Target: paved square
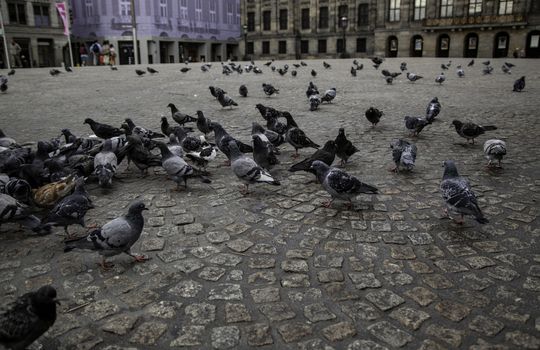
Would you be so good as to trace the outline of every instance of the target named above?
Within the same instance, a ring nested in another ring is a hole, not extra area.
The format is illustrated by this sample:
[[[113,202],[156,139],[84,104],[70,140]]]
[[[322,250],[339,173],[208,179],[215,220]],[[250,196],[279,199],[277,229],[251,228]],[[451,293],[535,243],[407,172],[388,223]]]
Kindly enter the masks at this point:
[[[127,255],[111,258],[116,267],[107,273],[99,270],[97,253],[77,252],[63,253],[62,231],[45,237],[33,237],[11,224],[0,227],[0,297],[5,301],[46,284],[53,284],[64,300],[54,327],[38,341],[47,349],[158,349],[188,347],[200,349],[244,349],[258,347],[267,349],[466,348],[482,349],[496,343],[508,349],[540,348],[540,230],[538,225],[540,172],[538,103],[540,60],[517,60],[511,76],[501,73],[502,60],[492,60],[494,75],[483,76],[480,60],[459,79],[454,67],[469,60],[454,58],[445,83],[439,87],[434,81],[443,59],[387,59],[380,68],[398,72],[400,61],[407,61],[409,70],[426,78],[410,84],[402,74],[389,86],[368,59],[358,60],[365,65],[356,78],[350,75],[351,60],[328,61],[333,67],[325,71],[321,61],[307,61],[308,67],[299,68],[297,77],[282,76],[259,63],[265,73],[223,76],[218,62],[205,75],[196,63],[186,75],[178,71],[183,65],[155,66],[159,74],[137,78],[133,67],[121,66],[117,72],[101,67],[89,67],[52,78],[45,69],[19,70],[10,80],[8,93],[0,95],[1,129],[21,143],[58,136],[61,128],[69,128],[77,135],[88,135],[90,131],[82,122],[87,117],[117,126],[128,116],[138,124],[158,131],[160,115],[171,117],[166,105],[172,102],[189,115],[199,109],[245,143],[250,141],[251,121],[264,122],[254,106],[260,103],[290,112],[303,130],[318,144],[335,138],[341,126],[360,151],[351,158],[346,170],[380,189],[380,195],[359,195],[353,211],[337,200],[329,210],[319,205],[329,196],[309,173],[288,173],[294,151],[290,145],[281,146],[280,164],[272,172],[282,182],[280,187],[264,185],[251,186],[252,193],[244,198],[238,191],[239,182],[229,168],[220,166],[223,155],[210,165],[212,183],[208,185],[192,179],[186,192],[170,192],[175,185],[159,167],[143,179],[123,165],[111,190],[101,190],[94,182],[88,186],[96,208],[87,212],[87,223],[102,224],[122,213],[131,201],[139,197],[150,207],[142,237],[132,250],[150,255],[151,261],[135,265]],[[468,177],[490,224],[481,225],[467,217],[463,227],[441,217],[443,205],[439,189],[443,160],[454,159],[461,174]],[[387,170],[393,166],[389,144],[395,138],[411,139],[403,126],[404,115],[423,116],[429,99],[438,96],[443,112],[413,141],[418,147],[417,166],[411,174],[394,174]],[[481,144],[491,137],[506,140],[509,149],[501,170],[486,170]],[[465,146],[450,123],[455,118],[499,127],[478,138],[475,145]],[[337,99],[311,113],[304,93],[310,80],[322,90],[337,87]],[[209,84],[223,88],[240,106],[224,110],[208,91]],[[373,129],[363,115],[371,105],[385,112],[380,123]],[[523,93],[512,93],[513,81],[526,74],[527,86]],[[261,83],[272,83],[281,93],[269,98],[263,94]],[[243,83],[249,88],[248,98],[239,97],[238,88]],[[308,156],[313,150],[303,149],[301,155]],[[318,73],[314,79],[309,73],[313,67]],[[71,230],[84,233],[80,227]]]

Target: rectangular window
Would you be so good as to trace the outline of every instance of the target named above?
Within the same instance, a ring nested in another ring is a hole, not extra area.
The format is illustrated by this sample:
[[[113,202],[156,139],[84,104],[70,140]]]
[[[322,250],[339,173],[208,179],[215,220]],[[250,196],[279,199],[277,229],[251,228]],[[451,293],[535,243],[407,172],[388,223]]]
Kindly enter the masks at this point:
[[[267,31],[271,30],[271,11],[263,11],[263,30]]]
[[[303,8],[301,12],[301,29],[310,29],[310,9],[308,8]]]
[[[180,0],[179,7],[179,15],[180,19],[186,20],[188,19],[188,15],[187,0]]]
[[[318,52],[321,53],[326,53],[327,51],[327,41],[325,39],[322,39],[318,40]]]
[[[319,28],[325,29],[323,28],[328,28],[329,24],[328,22],[329,16],[328,7],[320,7],[319,12]]]
[[[388,0],[390,1],[389,12],[389,21],[398,21],[400,20],[401,0]]]
[[[346,5],[340,5],[338,8],[338,17],[336,22],[340,27],[341,29],[341,18],[345,16],[346,17],[348,17],[348,6]]]
[[[440,11],[440,17],[444,18],[447,17],[452,17],[453,15],[453,0],[441,0]]]
[[[168,13],[167,4],[167,0],[160,0],[160,16],[163,17],[167,17]]]
[[[90,17],[94,16],[93,5],[93,0],[85,0],[85,4],[86,16],[89,17]]]
[[[216,3],[215,1],[211,1],[210,3],[209,10],[209,22],[212,23],[217,23],[217,18]]]
[[[300,50],[302,54],[305,54],[309,53],[309,40],[301,40],[300,45]]]
[[[255,31],[255,13],[253,12],[248,12],[247,15],[247,30],[248,32],[252,32]]]
[[[202,21],[202,0],[195,0],[195,20],[198,21]],[[228,11],[229,13],[229,9],[228,7]],[[227,23],[231,23],[230,21]]]
[[[131,16],[131,4],[130,0],[120,0],[120,12],[121,16]],[[88,4],[93,2],[91,1],[93,0],[86,0],[87,6],[87,16],[88,14]],[[94,6],[92,5],[91,5],[92,7]]]
[[[252,42],[247,42],[247,46],[246,48],[247,54],[252,55],[254,54],[254,43]]]
[[[263,41],[262,44],[262,54],[266,54],[266,55],[270,54],[270,42],[268,41]]]
[[[469,7],[468,14],[471,15],[480,15],[482,12],[482,0],[469,0]]]
[[[356,43],[356,52],[360,53],[364,53],[367,52],[367,43],[366,38],[357,38]]]
[[[360,4],[358,7],[358,26],[365,26],[369,24],[369,5],[367,4]]]
[[[8,3],[8,12],[10,23],[17,24],[23,24],[23,25],[27,24],[26,17],[26,15],[25,4],[19,3]]]
[[[343,53],[344,51],[344,43],[342,38],[338,38],[336,44],[336,52],[339,53]]]
[[[35,25],[37,27],[50,27],[49,7],[48,5],[37,5],[37,4],[33,6]]]
[[[286,54],[287,52],[287,42],[285,41],[279,41],[278,44],[278,53],[281,54]]]
[[[228,3],[227,6],[227,23],[230,24],[234,24],[233,5],[232,3]],[[200,7],[201,17],[201,21],[202,19],[202,2]],[[203,1],[201,0],[195,0],[198,1]],[[196,10],[197,12],[197,9]]]
[[[288,10],[286,9],[281,9],[279,13],[279,26],[280,30],[287,30],[288,24]]]
[[[498,14],[501,15],[508,15],[513,13],[513,0],[499,0],[499,5]]]
[[[425,18],[426,16],[426,0],[415,0],[414,3],[414,20],[421,20]]]

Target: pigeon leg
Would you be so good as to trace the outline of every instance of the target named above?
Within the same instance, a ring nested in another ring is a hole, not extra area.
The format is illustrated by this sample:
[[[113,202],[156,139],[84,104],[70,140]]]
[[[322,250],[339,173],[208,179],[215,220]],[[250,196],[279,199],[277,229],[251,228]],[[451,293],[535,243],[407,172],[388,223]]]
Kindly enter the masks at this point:
[[[459,220],[455,220],[456,223],[460,225],[463,225],[464,223],[464,217],[462,213],[460,216],[460,220],[458,221]]]
[[[249,193],[249,185],[247,184],[240,186],[240,193],[244,195],[248,195]]]
[[[105,271],[109,271],[114,265],[115,264],[107,262],[105,257],[102,257],[102,259],[101,263],[98,264],[104,272]]]
[[[390,173],[391,172],[399,173],[399,169],[398,166],[394,166],[396,167],[389,169]]]
[[[332,207],[331,206],[334,200],[333,198],[332,198],[331,200],[323,202],[322,204],[321,202],[322,206],[324,206],[326,208]]]
[[[292,155],[290,156],[293,158],[298,158],[299,156],[298,151],[299,150],[295,148],[295,153]]]
[[[351,199],[349,199],[349,201],[346,205],[346,206],[348,210],[352,210],[353,208],[354,207]]]

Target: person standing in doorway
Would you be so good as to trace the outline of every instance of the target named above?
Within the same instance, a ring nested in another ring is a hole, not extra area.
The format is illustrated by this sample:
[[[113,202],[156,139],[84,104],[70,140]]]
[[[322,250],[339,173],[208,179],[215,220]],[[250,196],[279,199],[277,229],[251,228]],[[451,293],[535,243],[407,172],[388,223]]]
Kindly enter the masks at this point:
[[[93,58],[93,63],[96,67],[97,66],[100,64],[100,56],[102,49],[101,45],[99,44],[97,40],[91,45],[90,50],[92,52]]]
[[[109,64],[112,66],[116,65],[116,51],[114,45],[111,43],[109,46],[109,56],[110,56],[109,60]]]
[[[18,43],[16,43],[14,39],[11,40],[10,49],[10,54],[12,58],[12,62],[15,68],[16,67],[22,67],[21,54],[22,49]]]
[[[79,52],[81,64],[81,66],[86,66],[88,58],[88,52],[84,43],[81,43],[79,48]]]

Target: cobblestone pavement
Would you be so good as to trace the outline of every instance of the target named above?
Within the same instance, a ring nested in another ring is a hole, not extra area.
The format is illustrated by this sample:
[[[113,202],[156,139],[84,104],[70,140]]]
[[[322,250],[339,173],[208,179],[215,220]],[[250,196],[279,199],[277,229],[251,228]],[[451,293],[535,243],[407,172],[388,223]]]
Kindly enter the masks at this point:
[[[120,66],[118,72],[89,67],[53,78],[44,69],[20,70],[10,81],[8,94],[0,95],[2,130],[22,142],[58,136],[60,128],[69,127],[77,134],[90,132],[82,123],[85,116],[117,125],[127,116],[143,126],[159,129],[159,115],[169,115],[166,105],[171,101],[190,114],[201,108],[209,118],[220,121],[228,131],[248,143],[252,120],[263,121],[254,107],[257,102],[290,111],[306,133],[321,145],[343,127],[360,150],[346,169],[381,190],[378,196],[358,196],[353,211],[337,200],[329,210],[320,205],[328,196],[309,174],[287,173],[293,150],[287,145],[282,147],[281,164],[273,172],[281,181],[281,187],[253,186],[253,193],[243,198],[230,168],[219,166],[223,155],[210,167],[213,182],[209,185],[192,180],[188,191],[177,193],[160,168],[143,180],[133,171],[123,170],[109,192],[89,185],[96,207],[87,214],[87,222],[101,224],[125,211],[126,206],[137,197],[149,205],[142,237],[133,250],[151,256],[147,263],[136,264],[127,256],[114,256],[115,269],[103,273],[97,266],[98,254],[83,252],[63,253],[62,232],[45,237],[33,237],[11,225],[3,225],[0,234],[0,294],[4,301],[45,284],[53,284],[64,300],[56,324],[39,342],[46,349],[159,349],[184,347],[202,349],[389,349],[393,348],[422,349],[539,349],[540,341],[539,159],[538,138],[540,131],[538,108],[540,61],[517,60],[511,77],[499,71],[503,61],[493,60],[494,76],[482,76],[479,62],[460,80],[454,74],[455,65],[469,61],[455,58],[446,83],[437,87],[434,80],[443,59],[410,59],[388,59],[381,68],[397,71],[401,60],[408,61],[409,70],[427,77],[413,84],[400,77],[389,87],[367,59],[355,79],[349,75],[350,61],[330,61],[332,69],[324,70],[321,61],[309,61],[296,78],[282,77],[263,66],[264,73],[223,76],[218,63],[205,75],[195,63],[186,75],[179,72],[180,65],[156,66],[160,74],[138,78],[132,67]],[[442,201],[438,189],[442,174],[442,161],[454,158],[461,173],[469,178],[490,223],[482,226],[468,218],[464,227],[442,218]],[[409,138],[403,126],[404,114],[421,115],[431,97],[438,96],[443,106],[438,121],[424,130],[419,138],[417,167],[412,174],[393,174],[389,142],[395,138]],[[465,146],[449,123],[457,118],[500,127],[479,138],[475,146]],[[486,171],[481,145],[489,138],[502,138],[509,146],[503,170]],[[311,79],[322,89],[337,87],[336,102],[309,113],[304,90]],[[223,110],[208,92],[207,85],[223,87],[241,106]],[[385,111],[381,123],[372,130],[363,113],[371,105]],[[276,97],[264,97],[260,83],[269,81],[282,91]],[[524,93],[511,93],[513,80],[527,74],[527,87]],[[244,100],[237,93],[240,83],[246,83],[251,95]],[[311,67],[319,71],[316,79],[310,76]],[[303,157],[313,150],[301,150]]]

